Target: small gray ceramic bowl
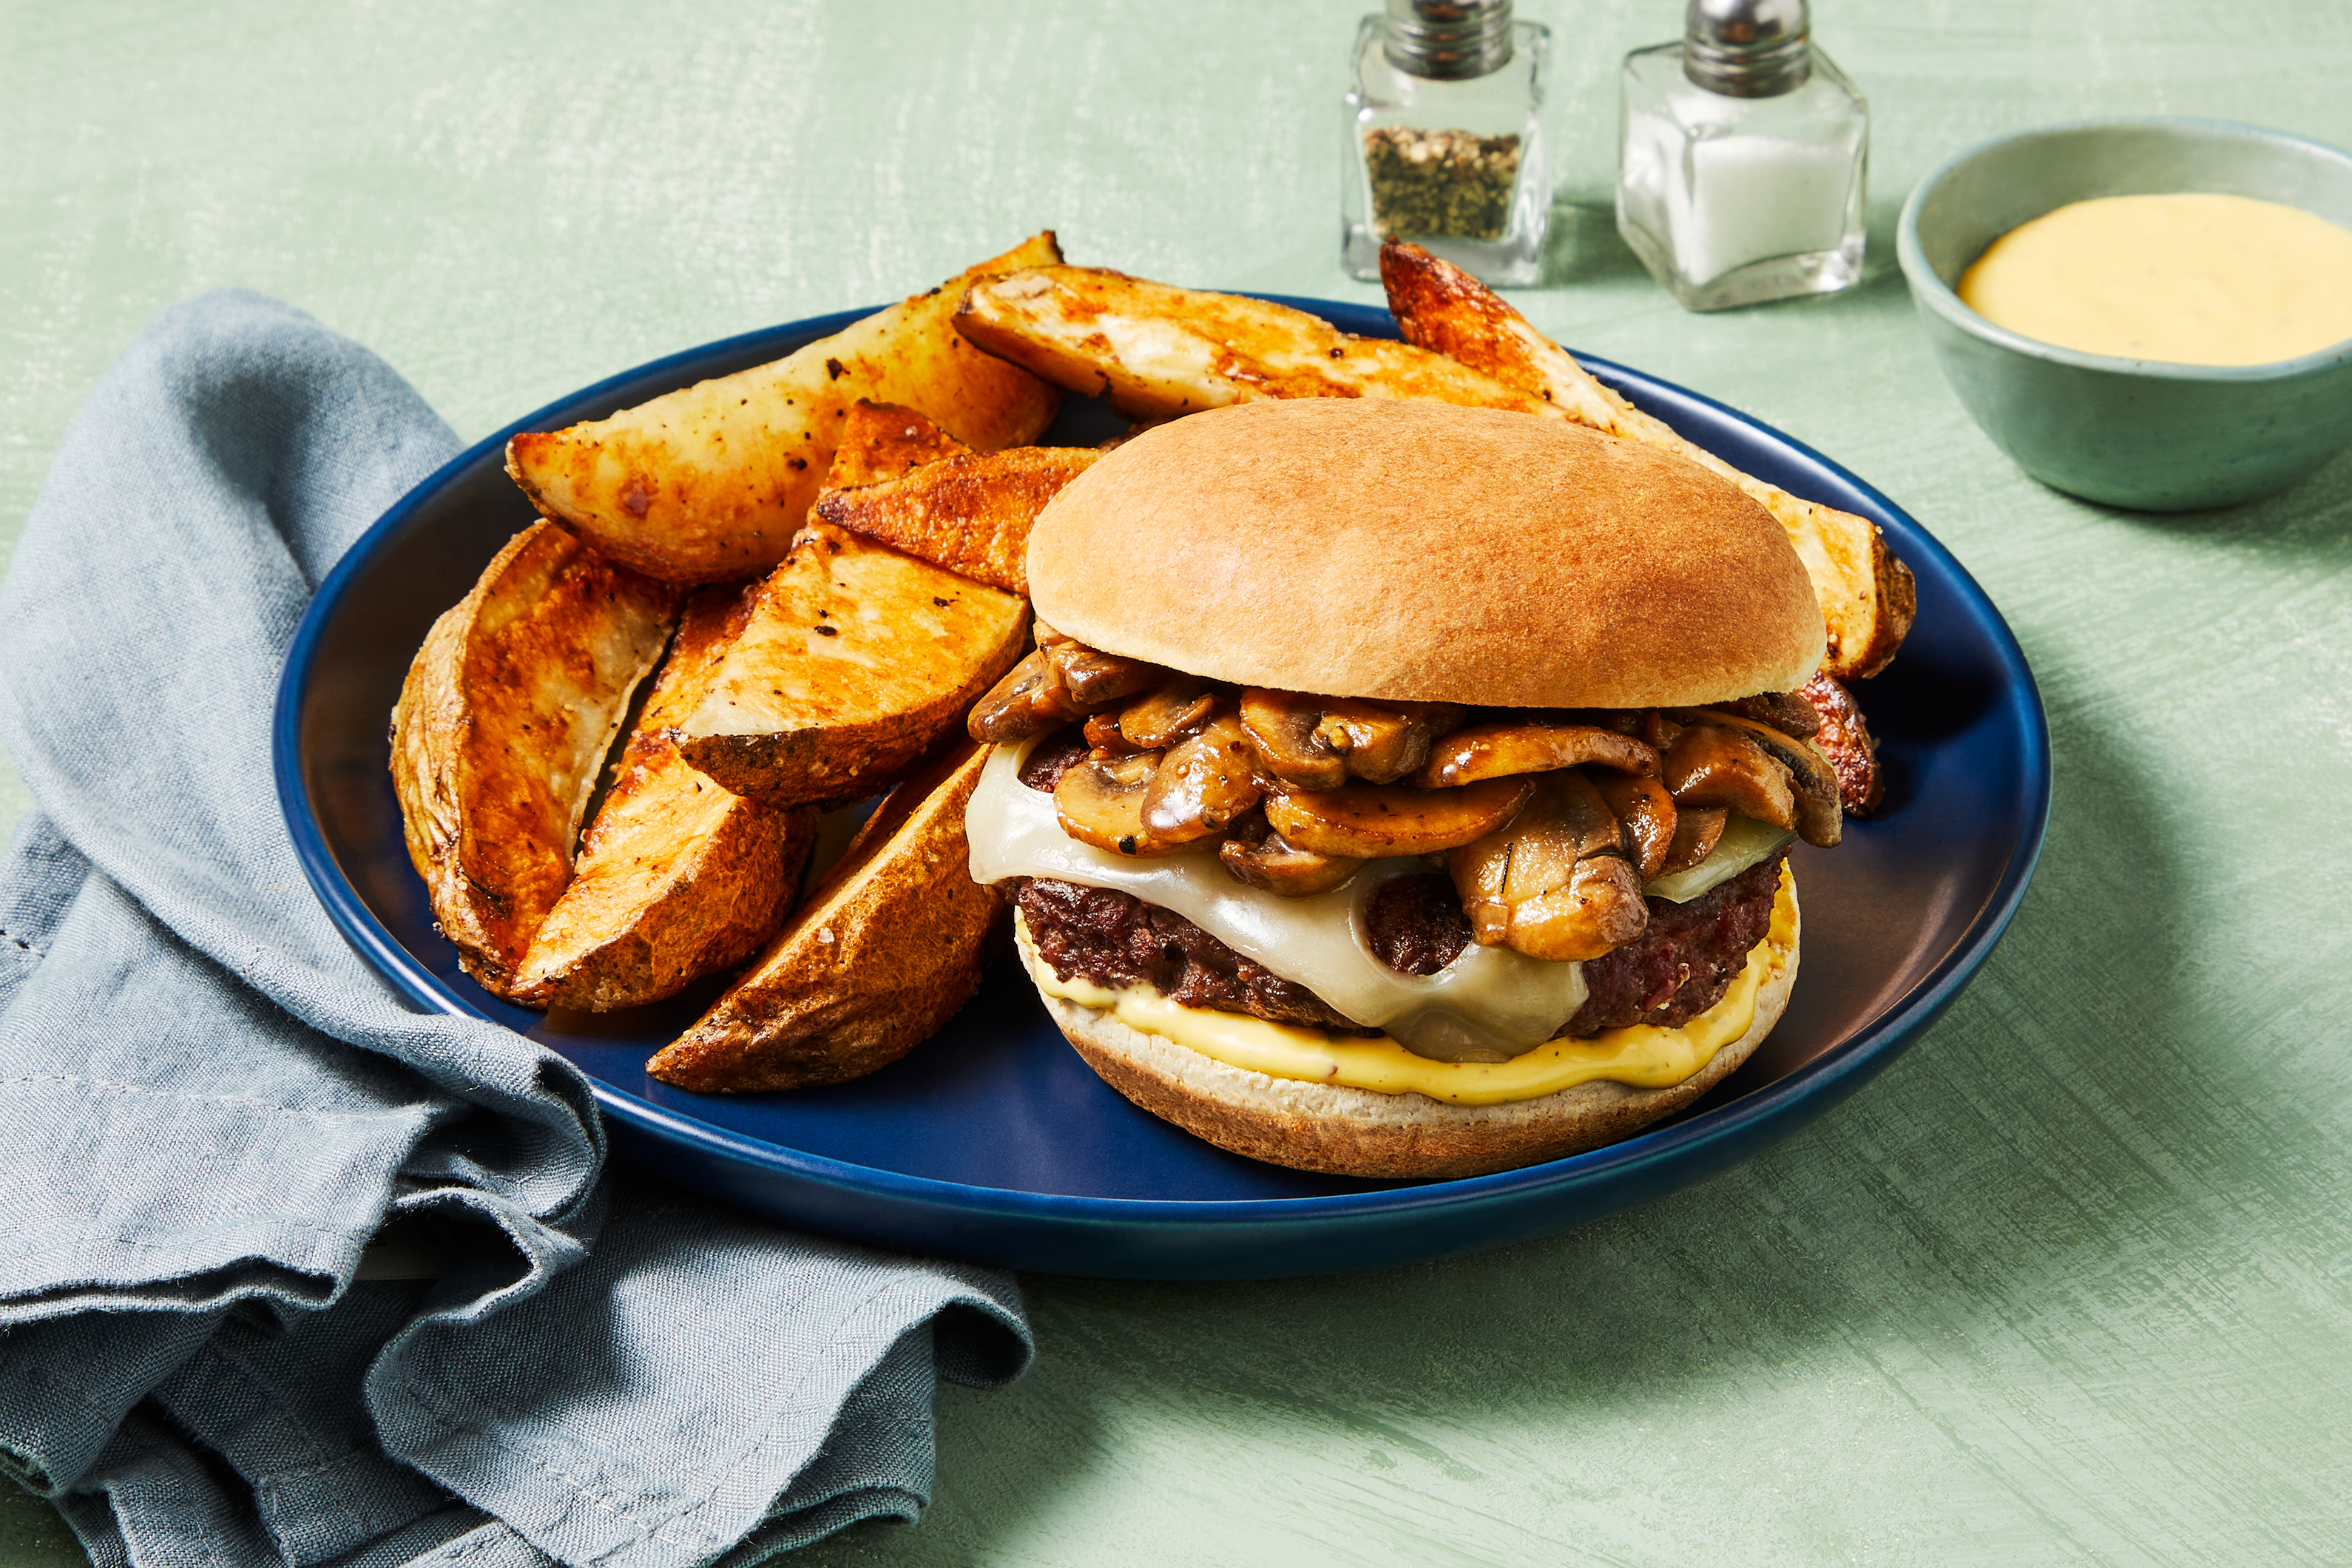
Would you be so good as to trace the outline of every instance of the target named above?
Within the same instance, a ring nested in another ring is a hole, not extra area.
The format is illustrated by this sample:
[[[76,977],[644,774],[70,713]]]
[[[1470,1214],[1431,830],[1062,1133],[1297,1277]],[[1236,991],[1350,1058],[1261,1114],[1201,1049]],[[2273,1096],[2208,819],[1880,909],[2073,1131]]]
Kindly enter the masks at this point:
[[[2052,487],[2100,503],[2172,512],[2234,504],[2281,490],[2308,476],[2352,442],[2352,340],[2293,360],[2254,366],[2210,367],[2104,356],[2042,343],[1995,325],[1963,304],[1954,289],[1960,276],[1997,237],[2071,201],[2125,195],[2214,191],[2290,204],[2352,229],[2352,155],[2321,143],[2256,127],[2188,118],[2127,118],[2056,126],[1990,142],[1949,159],[1920,183],[1903,208],[1897,256],[1942,370],[1970,415],[2029,474]]]

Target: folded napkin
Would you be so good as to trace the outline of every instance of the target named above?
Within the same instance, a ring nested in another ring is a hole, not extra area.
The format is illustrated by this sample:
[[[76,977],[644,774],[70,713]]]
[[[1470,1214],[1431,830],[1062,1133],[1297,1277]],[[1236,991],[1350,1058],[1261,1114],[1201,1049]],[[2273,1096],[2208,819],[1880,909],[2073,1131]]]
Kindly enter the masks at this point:
[[[384,363],[299,312],[247,292],[198,298],[155,321],[100,384],[61,448],[0,591],[0,737],[39,801],[0,868],[0,1465],[56,1502],[99,1563],[575,1563],[624,1568],[751,1562],[878,1513],[912,1517],[929,1498],[936,1377],[993,1386],[1023,1370],[1030,1343],[1011,1279],[982,1270],[883,1255],[757,1221],[604,1164],[604,1139],[584,1079],[560,1058],[494,1025],[415,1012],[346,946],[305,885],[271,785],[269,717],[282,655],[315,584],[383,508],[457,452],[452,433]],[[437,1254],[436,1278],[362,1278],[362,1248],[390,1226],[387,1243]]]

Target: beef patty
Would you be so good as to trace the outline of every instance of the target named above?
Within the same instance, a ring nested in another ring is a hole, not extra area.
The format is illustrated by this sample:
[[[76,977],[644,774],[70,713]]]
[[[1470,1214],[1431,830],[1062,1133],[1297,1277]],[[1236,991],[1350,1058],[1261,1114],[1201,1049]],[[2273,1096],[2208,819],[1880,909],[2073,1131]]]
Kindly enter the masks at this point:
[[[1583,1037],[1605,1028],[1642,1024],[1675,1027],[1715,1005],[1745,967],[1748,953],[1767,935],[1786,853],[1785,849],[1684,904],[1650,897],[1648,927],[1641,939],[1583,965],[1589,998],[1560,1033]]]
[[[1147,984],[1182,1005],[1240,1014],[1342,1034],[1378,1035],[1350,1022],[1303,985],[1280,978],[1173,911],[1144,902],[1127,893],[1047,879],[1018,879],[1017,906],[1040,957],[1063,980],[1080,978],[1111,989]]]
[[[1176,913],[1120,892],[1045,879],[1019,879],[1018,906],[1040,957],[1063,980],[1081,978],[1110,989],[1146,984],[1182,1005],[1361,1037],[1381,1033],[1351,1023],[1306,987],[1276,975]],[[1633,1024],[1675,1026],[1718,1003],[1768,929],[1784,854],[1775,856],[1685,904],[1651,898],[1649,926],[1642,939],[1583,965],[1589,999],[1559,1033],[1574,1037]],[[1448,879],[1435,874],[1395,879],[1376,893],[1366,918],[1376,957],[1404,973],[1431,973],[1451,962],[1469,941],[1468,928]]]

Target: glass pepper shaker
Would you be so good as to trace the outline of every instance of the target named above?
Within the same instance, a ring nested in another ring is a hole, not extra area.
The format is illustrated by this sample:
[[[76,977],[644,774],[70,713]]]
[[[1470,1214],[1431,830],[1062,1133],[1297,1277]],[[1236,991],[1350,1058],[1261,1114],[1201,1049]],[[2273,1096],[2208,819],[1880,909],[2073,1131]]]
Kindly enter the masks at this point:
[[[1535,282],[1549,214],[1549,190],[1538,123],[1550,34],[1540,25],[1513,21],[1511,0],[1387,0],[1387,10],[1362,18],[1350,58],[1342,200],[1343,264],[1358,279],[1377,279],[1379,246],[1389,238],[1412,239],[1493,285]]]
[[[1616,206],[1620,232],[1653,274],[1686,309],[1704,310],[1847,289],[1862,277],[1868,110],[1864,99],[1810,37],[1807,0],[1690,0],[1684,39],[1630,53],[1622,72],[1621,162]]]

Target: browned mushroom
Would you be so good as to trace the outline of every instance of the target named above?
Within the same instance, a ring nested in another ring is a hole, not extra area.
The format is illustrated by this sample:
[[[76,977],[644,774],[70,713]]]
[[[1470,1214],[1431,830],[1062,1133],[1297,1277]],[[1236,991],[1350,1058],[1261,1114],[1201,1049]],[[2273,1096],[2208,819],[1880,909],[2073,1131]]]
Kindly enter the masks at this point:
[[[1072,697],[1057,671],[1042,651],[1033,651],[1012,668],[972,709],[966,726],[971,740],[986,743],[1010,743],[1036,735],[1084,715],[1087,710]]]
[[[1516,900],[1560,885],[1575,859],[1623,852],[1623,828],[1589,778],[1580,773],[1565,773],[1540,780],[1527,809],[1504,836],[1513,844],[1508,891]]]
[[[1453,787],[1491,778],[1545,772],[1593,763],[1633,774],[1655,774],[1660,764],[1657,752],[1640,740],[1601,725],[1529,721],[1475,725],[1450,735],[1432,750],[1427,762],[1409,782],[1422,788]]]
[[[1327,891],[1345,882],[1364,863],[1360,859],[1319,854],[1295,847],[1272,830],[1260,813],[1248,814],[1219,847],[1220,859],[1231,874],[1245,884],[1287,897],[1303,897]]]
[[[1255,770],[1255,758],[1235,715],[1225,713],[1164,752],[1141,805],[1141,820],[1146,832],[1156,841],[1171,844],[1186,843],[1222,832],[1240,816],[1258,805],[1264,793]]]
[[[1498,832],[1450,852],[1446,862],[1476,943],[1490,946],[1505,942],[1508,933],[1509,904],[1505,891],[1513,846],[1510,833]]]
[[[1494,779],[1457,789],[1429,791],[1353,783],[1336,790],[1288,792],[1268,795],[1264,806],[1269,822],[1290,844],[1324,854],[1360,858],[1430,854],[1469,843],[1506,825],[1532,794],[1533,782],[1524,778]]]
[[[1079,703],[1094,709],[1148,689],[1167,680],[1171,672],[1162,667],[1124,657],[1104,653],[1046,629],[1040,634],[1039,649],[1055,667],[1067,689]]]
[[[1328,746],[1344,755],[1348,773],[1375,784],[1391,784],[1421,768],[1433,741],[1459,722],[1460,709],[1447,704],[1380,704],[1360,699],[1318,699],[1324,710],[1317,731]]]
[[[1560,772],[1542,778],[1528,806],[1507,828],[1449,854],[1448,865],[1476,941],[1485,945],[1505,944],[1533,957],[1560,963],[1596,958],[1641,936],[1648,918],[1640,873],[1622,853],[1622,829],[1592,782],[1578,772]]]
[[[1658,778],[1613,773],[1589,775],[1608,807],[1622,825],[1631,842],[1629,849],[1645,882],[1662,874],[1677,830],[1677,809],[1669,792]]]
[[[1801,740],[1811,738],[1817,732],[1822,721],[1819,713],[1802,692],[1762,693],[1716,706],[1723,710],[1753,721]]]
[[[1147,832],[1141,819],[1141,809],[1160,760],[1157,752],[1138,752],[1117,757],[1093,753],[1063,771],[1054,788],[1056,814],[1065,831],[1075,839],[1117,854],[1139,857],[1168,854],[1182,846],[1160,842]]]
[[[1087,720],[1083,728],[1085,738],[1089,747],[1114,754],[1147,749],[1135,746],[1128,742],[1119,727],[1118,716],[1115,711],[1094,714]]]
[[[1384,702],[1253,689],[1242,692],[1242,715],[1263,770],[1285,782],[1309,789],[1334,789],[1350,776],[1381,785],[1395,782],[1421,768],[1432,742],[1460,724],[1463,710],[1454,704],[1432,702]]]
[[[1677,805],[1675,835],[1663,866],[1655,873],[1649,873],[1651,879],[1696,867],[1713,852],[1729,821],[1727,808]]]
[[[1789,770],[1748,735],[1731,728],[1711,724],[1686,725],[1663,760],[1662,777],[1678,807],[1720,805],[1785,829],[1795,826],[1795,805]]]
[[[1139,749],[1158,750],[1209,718],[1216,705],[1217,694],[1207,682],[1196,677],[1179,674],[1164,680],[1158,688],[1125,706],[1119,713],[1118,725],[1127,743]]]
[[[1636,735],[1663,756],[1679,736],[1681,727],[1654,709],[1641,713]]]
[[[1322,699],[1262,689],[1245,689],[1240,696],[1240,719],[1262,767],[1274,777],[1307,790],[1339,789],[1347,778],[1347,757],[1320,731],[1324,708]]]
[[[1528,956],[1553,962],[1585,961],[1599,958],[1642,937],[1646,929],[1648,910],[1638,870],[1622,856],[1604,854],[1578,860],[1565,886],[1513,903],[1507,944]]]
[[[1842,837],[1839,775],[1826,756],[1814,745],[1742,715],[1714,709],[1677,710],[1673,717],[1687,725],[1695,724],[1735,731],[1746,736],[1787,769],[1793,793],[1794,821],[1774,825],[1793,827],[1807,843],[1822,847],[1835,847]]]

